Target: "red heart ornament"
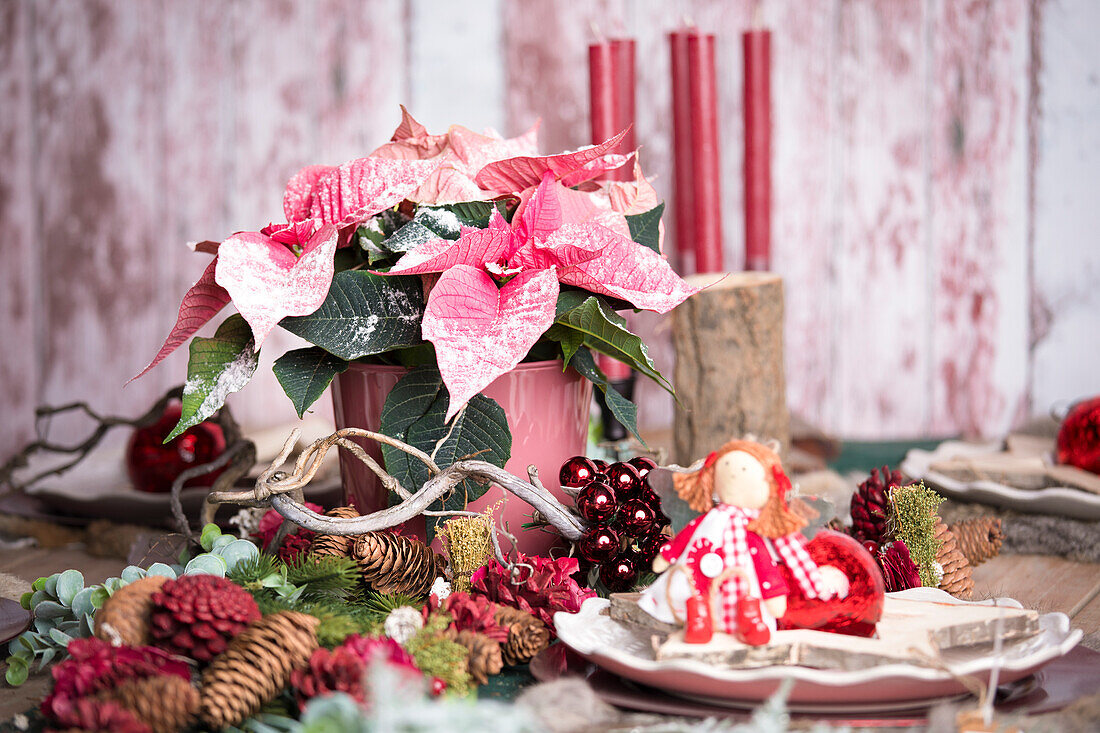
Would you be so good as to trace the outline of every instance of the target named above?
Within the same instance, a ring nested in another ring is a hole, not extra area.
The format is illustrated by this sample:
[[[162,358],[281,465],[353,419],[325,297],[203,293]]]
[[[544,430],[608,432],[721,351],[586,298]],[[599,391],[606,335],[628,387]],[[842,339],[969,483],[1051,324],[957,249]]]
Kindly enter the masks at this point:
[[[848,535],[828,530],[820,530],[808,544],[806,550],[818,566],[835,566],[849,579],[849,590],[845,597],[828,600],[808,599],[786,565],[780,565],[779,569],[789,588],[786,613],[778,622],[778,629],[811,629],[867,637],[874,635],[876,624],[883,612],[885,589],[883,577],[873,557],[858,541]]]
[[[1059,463],[1073,466],[1094,473],[1100,474],[1100,395],[1078,403],[1072,407],[1063,421],[1057,437],[1057,459]]]

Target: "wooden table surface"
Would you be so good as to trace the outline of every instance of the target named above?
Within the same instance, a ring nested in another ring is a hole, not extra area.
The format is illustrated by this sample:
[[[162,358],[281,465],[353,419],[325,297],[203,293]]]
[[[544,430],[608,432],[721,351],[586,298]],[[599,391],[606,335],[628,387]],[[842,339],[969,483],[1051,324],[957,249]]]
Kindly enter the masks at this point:
[[[1015,598],[1025,606],[1045,612],[1060,611],[1070,616],[1075,627],[1082,628],[1086,635],[1085,644],[1093,648],[1100,648],[1100,564],[1074,562],[1055,557],[1032,555],[1002,555],[976,568],[974,573],[976,596],[982,598],[996,596]],[[124,560],[92,557],[78,548],[49,549],[32,548],[23,550],[0,552],[0,572],[11,574],[29,582],[40,576],[47,575],[72,567],[82,570],[88,584],[99,583],[113,575],[118,575],[126,564]],[[16,690],[6,689],[0,696],[0,721],[8,720],[13,715],[36,706],[48,689],[49,674],[32,676],[26,684]]]

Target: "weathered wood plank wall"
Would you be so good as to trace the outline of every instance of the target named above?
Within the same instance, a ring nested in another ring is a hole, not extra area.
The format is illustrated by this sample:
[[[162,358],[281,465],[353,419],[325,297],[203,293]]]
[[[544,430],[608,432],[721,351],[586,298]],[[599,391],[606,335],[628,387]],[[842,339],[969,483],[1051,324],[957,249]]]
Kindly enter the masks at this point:
[[[153,353],[170,325],[179,297],[205,264],[182,244],[256,227],[280,216],[281,185],[302,164],[344,161],[387,138],[403,101],[434,130],[453,122],[516,133],[541,117],[543,148],[553,150],[588,143],[586,45],[596,31],[638,38],[638,133],[643,163],[666,199],[672,190],[666,32],[686,17],[719,35],[727,262],[737,268],[741,262],[740,32],[756,15],[774,30],[774,266],[787,280],[788,385],[792,408],[825,427],[853,437],[996,432],[1056,401],[1100,391],[1100,249],[1085,239],[1100,228],[1091,195],[1100,163],[1100,53],[1087,35],[1100,18],[1089,0],[950,0],[696,1],[390,0],[221,0],[202,3],[10,0],[0,6],[0,219],[0,329],[0,455],[31,434],[33,404],[85,398],[102,410],[133,412],[185,373],[183,353],[124,391],[120,386]],[[292,337],[275,332],[256,383],[231,401],[252,426],[282,422],[293,415],[269,370],[270,360]],[[642,386],[643,424],[670,424],[671,404],[656,389]],[[658,362],[672,370],[662,320],[641,316],[635,323],[655,342]]]

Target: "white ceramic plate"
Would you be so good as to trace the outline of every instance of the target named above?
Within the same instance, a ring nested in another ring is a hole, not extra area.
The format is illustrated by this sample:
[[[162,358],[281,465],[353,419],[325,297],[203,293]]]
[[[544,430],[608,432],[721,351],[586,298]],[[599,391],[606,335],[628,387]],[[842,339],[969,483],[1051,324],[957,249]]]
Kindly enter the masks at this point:
[[[767,699],[784,679],[794,680],[788,703],[797,712],[864,711],[923,707],[936,700],[962,695],[968,691],[955,677],[967,674],[987,682],[995,661],[987,651],[962,649],[945,652],[943,658],[953,673],[910,664],[890,664],[857,671],[829,670],[787,665],[742,670],[721,668],[690,660],[655,660],[650,632],[614,621],[606,612],[609,600],[592,598],[575,614],[559,612],[553,617],[559,638],[582,657],[626,679],[685,697],[738,706],[751,706]],[[1066,614],[1051,613],[1040,616],[1040,633],[1032,638],[1005,643],[998,678],[1001,684],[1021,679],[1071,650],[1084,635],[1080,630],[1072,630]],[[951,604],[966,604],[939,589],[917,588],[890,595],[894,597]],[[1020,604],[1012,599],[998,599],[999,604],[1019,608]]]
[[[989,480],[961,481],[932,470],[931,465],[957,457],[966,457],[997,452],[1001,447],[1000,443],[979,444],[948,440],[932,451],[914,449],[909,451],[899,469],[909,477],[924,481],[948,497],[1029,512],[1060,515],[1083,520],[1100,520],[1100,495],[1070,487],[1052,487],[1041,489],[1021,489]]]

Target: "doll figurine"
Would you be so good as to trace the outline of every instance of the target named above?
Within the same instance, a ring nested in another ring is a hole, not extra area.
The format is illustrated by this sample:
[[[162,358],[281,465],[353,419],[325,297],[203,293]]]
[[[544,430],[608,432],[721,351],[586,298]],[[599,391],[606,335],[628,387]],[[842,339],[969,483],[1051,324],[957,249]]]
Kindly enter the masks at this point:
[[[731,634],[751,645],[765,644],[785,611],[788,588],[777,566],[784,563],[807,598],[827,599],[847,594],[848,580],[836,567],[816,565],[805,548],[807,540],[799,531],[807,522],[789,509],[786,497],[791,485],[774,450],[762,444],[745,440],[734,440],[709,455],[699,472],[675,475],[675,490],[694,510],[704,512],[664,545],[653,562],[653,570],[661,575],[639,599],[641,608],[657,619],[670,623],[685,623],[685,638],[689,643],[709,640],[709,633],[700,630],[701,616],[710,618],[713,630]],[[683,572],[664,572],[674,565]]]

